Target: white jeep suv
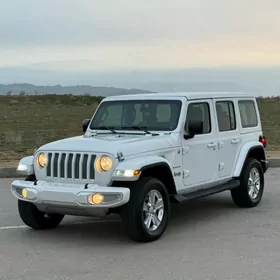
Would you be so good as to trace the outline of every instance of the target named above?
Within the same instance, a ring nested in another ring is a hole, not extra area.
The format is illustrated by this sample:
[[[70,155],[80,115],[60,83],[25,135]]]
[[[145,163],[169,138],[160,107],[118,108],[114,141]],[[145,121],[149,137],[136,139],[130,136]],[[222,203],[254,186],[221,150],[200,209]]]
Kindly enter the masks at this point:
[[[12,182],[12,192],[18,200],[18,211],[24,223],[33,229],[47,229],[57,227],[65,215],[92,216],[104,216],[112,213],[119,214],[131,239],[146,242],[157,240],[166,230],[170,215],[170,203],[199,198],[225,191],[230,191],[234,203],[240,207],[254,207],[261,201],[264,188],[264,174],[269,166],[265,154],[266,139],[263,135],[259,111],[255,97],[249,94],[237,93],[151,93],[108,97],[101,102],[90,120],[85,120],[83,124],[83,135],[60,140],[44,145],[35,151],[34,155],[21,159],[17,169],[19,173],[26,176],[26,180],[16,180]]]

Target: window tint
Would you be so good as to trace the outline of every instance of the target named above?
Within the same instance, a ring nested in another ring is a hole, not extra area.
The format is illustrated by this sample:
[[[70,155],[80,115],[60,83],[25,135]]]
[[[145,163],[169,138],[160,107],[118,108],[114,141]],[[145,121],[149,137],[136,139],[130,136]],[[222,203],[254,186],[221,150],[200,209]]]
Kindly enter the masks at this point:
[[[102,126],[111,127],[117,129],[123,129],[138,130],[132,127],[134,126],[139,126],[149,130],[166,131],[166,130],[170,131],[176,129],[180,115],[182,103],[180,100],[120,100],[116,101],[106,101],[101,104],[98,109],[90,125],[90,129],[97,129]]]
[[[258,125],[258,122],[256,110],[254,101],[250,100],[248,100],[238,101],[241,120],[242,127],[245,128],[254,127]]]
[[[234,130],[236,129],[236,120],[235,115],[234,106],[233,102],[229,101],[219,101],[217,102],[216,103],[216,108],[218,124],[219,130],[220,132]]]
[[[122,107],[120,104],[115,104],[113,105],[108,107],[106,111],[101,108],[102,112],[103,113],[99,116],[101,117],[100,121],[104,123],[104,125],[109,126],[113,126],[116,124],[121,122],[123,108]]]
[[[188,134],[188,126],[190,122],[195,121],[202,121],[203,123],[203,134],[209,133],[211,132],[211,128],[210,111],[209,104],[205,102],[201,103],[190,103],[188,107],[186,123],[186,131]]]

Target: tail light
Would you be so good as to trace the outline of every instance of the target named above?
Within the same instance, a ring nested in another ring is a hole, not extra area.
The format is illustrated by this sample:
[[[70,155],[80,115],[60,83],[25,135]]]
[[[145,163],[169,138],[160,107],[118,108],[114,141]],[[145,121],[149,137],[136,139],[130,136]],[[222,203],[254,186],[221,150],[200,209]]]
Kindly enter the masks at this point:
[[[262,143],[265,148],[267,144],[267,140],[265,136],[260,136],[259,138],[259,142],[261,142]]]

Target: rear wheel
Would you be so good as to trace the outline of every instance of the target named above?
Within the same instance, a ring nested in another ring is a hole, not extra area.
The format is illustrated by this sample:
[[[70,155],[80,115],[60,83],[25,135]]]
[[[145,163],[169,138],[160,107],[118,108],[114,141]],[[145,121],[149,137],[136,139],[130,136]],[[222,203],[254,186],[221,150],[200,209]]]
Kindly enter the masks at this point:
[[[150,242],[159,239],[165,231],[169,222],[170,208],[169,196],[163,183],[156,178],[146,177],[141,178],[130,186],[130,199],[128,203],[120,208],[120,214],[124,222],[128,234],[132,240],[140,242]]]
[[[253,207],[257,206],[260,202],[262,198],[264,189],[264,174],[262,166],[259,161],[255,159],[249,158],[246,162],[240,176],[240,185],[238,188],[231,190],[231,195],[234,202],[237,206],[242,207]]]
[[[64,215],[58,214],[51,214],[39,211],[37,207],[33,204],[29,202],[21,200],[18,200],[18,208],[19,214],[23,222],[28,226],[34,229],[49,229],[57,227],[60,224],[64,217]],[[35,181],[36,179],[35,175],[30,175],[24,180],[27,181]]]

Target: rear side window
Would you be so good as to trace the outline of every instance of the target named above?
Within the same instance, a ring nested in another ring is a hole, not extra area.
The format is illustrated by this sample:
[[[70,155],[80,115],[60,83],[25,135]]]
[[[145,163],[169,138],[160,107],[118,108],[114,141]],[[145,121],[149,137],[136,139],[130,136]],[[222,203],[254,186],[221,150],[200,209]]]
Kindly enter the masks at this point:
[[[218,122],[219,130],[220,132],[234,130],[236,129],[236,120],[235,115],[234,106],[233,102],[229,101],[219,101],[217,102],[216,103],[216,109]]]
[[[240,100],[242,101],[238,101],[239,108],[241,120],[241,124],[243,128],[247,128],[254,127],[258,126],[258,120],[256,111],[255,102],[252,100]]]

